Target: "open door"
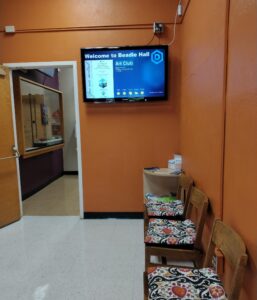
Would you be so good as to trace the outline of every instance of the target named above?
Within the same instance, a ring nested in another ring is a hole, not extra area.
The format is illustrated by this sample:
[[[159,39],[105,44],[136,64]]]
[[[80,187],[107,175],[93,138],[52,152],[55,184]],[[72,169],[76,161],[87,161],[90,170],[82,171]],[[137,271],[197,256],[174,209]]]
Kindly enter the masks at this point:
[[[12,109],[10,91],[9,73],[8,69],[3,67],[0,64],[0,228],[21,219],[19,196],[16,159],[18,159],[17,151],[15,149],[14,132],[13,128]]]

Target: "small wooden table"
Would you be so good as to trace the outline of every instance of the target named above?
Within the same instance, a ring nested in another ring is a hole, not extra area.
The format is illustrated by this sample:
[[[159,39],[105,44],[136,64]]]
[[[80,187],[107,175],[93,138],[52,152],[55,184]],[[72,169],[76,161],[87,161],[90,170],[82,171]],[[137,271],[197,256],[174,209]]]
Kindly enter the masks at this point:
[[[165,168],[161,168],[158,170],[146,170],[144,169],[143,175],[144,191],[144,195],[147,193],[151,193],[156,194],[163,195],[177,192],[178,180],[180,175],[179,175],[172,173],[171,169]]]

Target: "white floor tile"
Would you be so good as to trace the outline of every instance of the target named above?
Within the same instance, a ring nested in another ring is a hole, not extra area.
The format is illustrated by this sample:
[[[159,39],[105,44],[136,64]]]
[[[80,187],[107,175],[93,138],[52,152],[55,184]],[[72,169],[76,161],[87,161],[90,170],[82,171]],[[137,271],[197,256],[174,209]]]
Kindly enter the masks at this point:
[[[143,279],[144,259],[143,220],[81,220],[77,217],[30,217],[26,216],[18,222],[0,230],[0,283],[1,299],[8,300],[83,300],[138,300],[143,299]]]

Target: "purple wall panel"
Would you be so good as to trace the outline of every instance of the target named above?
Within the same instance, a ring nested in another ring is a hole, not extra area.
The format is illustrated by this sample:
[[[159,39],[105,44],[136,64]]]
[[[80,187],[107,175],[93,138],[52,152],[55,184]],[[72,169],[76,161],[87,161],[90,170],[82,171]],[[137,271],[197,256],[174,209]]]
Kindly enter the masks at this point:
[[[31,195],[39,190],[63,174],[63,153],[61,149],[56,151],[50,152],[42,155],[29,158],[25,159],[20,158],[20,167],[21,181],[22,193],[23,199]]]

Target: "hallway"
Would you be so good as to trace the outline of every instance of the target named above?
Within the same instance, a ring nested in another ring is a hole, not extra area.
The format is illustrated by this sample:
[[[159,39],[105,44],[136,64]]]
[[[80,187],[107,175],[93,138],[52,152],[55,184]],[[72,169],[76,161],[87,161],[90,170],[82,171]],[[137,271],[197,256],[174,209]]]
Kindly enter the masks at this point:
[[[64,175],[53,182],[35,194],[23,201],[23,214],[30,216],[79,216],[79,204],[78,181],[78,176],[74,175]]]

